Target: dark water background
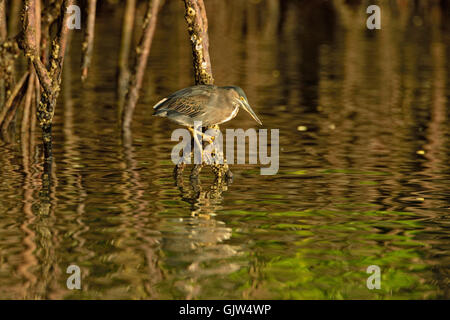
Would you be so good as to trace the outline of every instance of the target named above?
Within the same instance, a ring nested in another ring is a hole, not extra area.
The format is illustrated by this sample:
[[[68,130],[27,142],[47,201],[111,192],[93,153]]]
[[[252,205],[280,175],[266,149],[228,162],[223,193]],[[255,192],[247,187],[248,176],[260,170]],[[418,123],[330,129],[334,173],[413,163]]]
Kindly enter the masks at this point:
[[[116,69],[120,39],[122,12],[105,3],[99,5],[94,58],[87,84],[83,87],[79,79],[81,32],[75,33],[64,69],[63,89],[56,112],[53,179],[50,201],[43,201],[41,190],[42,152],[38,127],[35,147],[27,153],[19,142],[0,145],[0,298],[59,299],[88,298],[107,299],[264,299],[393,299],[449,298],[449,175],[450,24],[449,7],[445,1],[381,1],[382,30],[370,31],[365,28],[367,4],[356,1],[206,1],[210,28],[210,49],[214,76],[218,85],[239,85],[246,91],[249,101],[267,128],[280,128],[280,170],[276,176],[261,176],[256,165],[233,165],[234,182],[228,186],[214,185],[210,170],[204,170],[199,188],[190,184],[186,173],[184,184],[176,187],[172,174],[170,134],[177,126],[163,119],[151,117],[151,106],[165,95],[193,83],[192,61],[182,2],[169,0],[161,11],[151,52],[143,92],[134,117],[131,142],[122,144],[117,124]],[[73,263],[82,269],[82,291],[71,291],[66,288],[66,268]],[[381,269],[381,290],[368,290],[366,267],[377,264]],[[250,128],[256,124],[243,111],[223,128]]]

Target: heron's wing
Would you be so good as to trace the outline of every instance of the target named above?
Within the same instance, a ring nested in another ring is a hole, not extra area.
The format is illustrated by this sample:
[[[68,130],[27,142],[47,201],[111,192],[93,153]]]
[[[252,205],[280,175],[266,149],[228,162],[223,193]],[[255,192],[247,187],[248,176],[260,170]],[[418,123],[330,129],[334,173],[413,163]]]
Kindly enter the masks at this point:
[[[205,107],[210,103],[213,94],[211,89],[210,91],[208,86],[196,86],[192,87],[186,88],[176,92],[157,103],[154,107],[154,115],[164,116],[178,114],[192,118],[195,118],[201,115],[206,111]]]

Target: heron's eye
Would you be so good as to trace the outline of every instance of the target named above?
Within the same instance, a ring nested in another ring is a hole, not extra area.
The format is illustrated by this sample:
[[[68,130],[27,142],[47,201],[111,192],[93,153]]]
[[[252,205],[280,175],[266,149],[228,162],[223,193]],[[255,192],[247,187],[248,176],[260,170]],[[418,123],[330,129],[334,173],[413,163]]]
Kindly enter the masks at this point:
[[[246,99],[242,96],[241,95],[240,100],[244,101]]]

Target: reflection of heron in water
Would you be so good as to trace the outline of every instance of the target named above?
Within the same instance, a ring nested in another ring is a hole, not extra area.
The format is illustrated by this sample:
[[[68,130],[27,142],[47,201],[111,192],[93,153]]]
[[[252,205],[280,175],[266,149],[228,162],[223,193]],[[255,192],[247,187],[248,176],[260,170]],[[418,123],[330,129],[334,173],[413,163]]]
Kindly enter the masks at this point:
[[[208,286],[205,282],[208,276],[214,275],[222,276],[238,270],[241,266],[236,262],[234,257],[239,254],[240,248],[225,242],[231,238],[232,230],[224,222],[216,219],[216,212],[221,209],[222,193],[227,190],[228,184],[222,180],[216,179],[213,184],[206,188],[201,185],[199,179],[188,179],[185,183],[181,174],[176,180],[176,185],[180,191],[183,202],[190,203],[190,215],[177,219],[175,228],[171,220],[170,231],[165,233],[164,250],[174,253],[167,256],[168,263],[172,265],[186,265],[186,267],[178,268],[179,276],[175,286],[185,293],[187,299],[194,298],[200,294],[203,286]]]
[[[176,176],[176,185],[181,192],[182,200],[190,204],[191,206],[191,218],[198,220],[199,223],[203,223],[207,221],[211,221],[210,225],[213,224],[215,225],[219,222],[214,219],[217,211],[221,209],[222,193],[228,189],[228,184],[224,181],[220,179],[216,179],[211,186],[204,190],[201,185],[199,178],[193,179],[189,179],[188,188],[184,183],[182,175]],[[215,240],[222,241],[228,239],[231,233],[225,232],[229,235],[219,237]],[[226,228],[227,232],[230,228]]]

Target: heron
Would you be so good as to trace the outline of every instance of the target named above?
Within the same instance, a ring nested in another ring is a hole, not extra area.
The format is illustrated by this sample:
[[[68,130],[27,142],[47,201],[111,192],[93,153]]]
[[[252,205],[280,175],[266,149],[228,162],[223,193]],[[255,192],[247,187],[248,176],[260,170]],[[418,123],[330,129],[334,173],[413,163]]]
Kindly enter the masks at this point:
[[[162,99],[154,105],[154,116],[165,117],[181,125],[188,127],[192,133],[195,141],[202,151],[201,145],[197,137],[197,132],[201,132],[201,127],[212,127],[226,122],[234,118],[237,114],[240,108],[242,108],[249,113],[258,124],[263,125],[249,104],[247,97],[243,90],[237,86],[194,85],[177,91]],[[202,126],[196,126],[199,122]]]

